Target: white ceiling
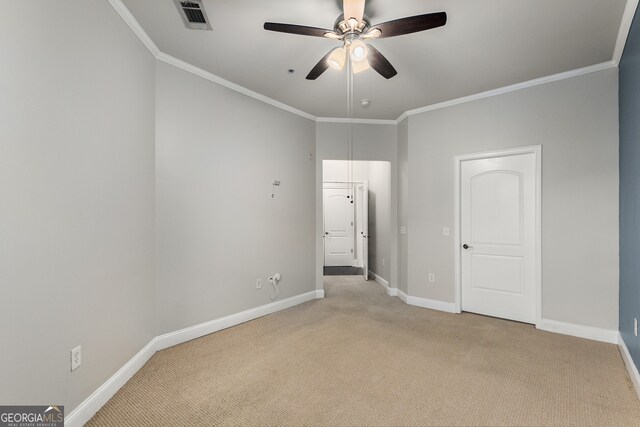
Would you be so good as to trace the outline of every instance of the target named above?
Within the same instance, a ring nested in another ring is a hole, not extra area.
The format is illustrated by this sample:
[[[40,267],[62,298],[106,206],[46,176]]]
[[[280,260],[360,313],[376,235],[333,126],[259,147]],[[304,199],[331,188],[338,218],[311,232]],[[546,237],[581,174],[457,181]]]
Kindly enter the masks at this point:
[[[449,15],[446,27],[393,38],[376,40],[370,42],[389,59],[399,74],[388,81],[370,69],[354,77],[354,99],[370,98],[371,106],[367,109],[356,106],[355,117],[372,119],[396,119],[405,111],[611,60],[621,22],[626,0],[368,0],[367,11],[373,24],[413,15],[443,11]],[[346,72],[327,71],[314,82],[305,79],[308,72],[338,42],[326,39],[269,32],[262,29],[264,21],[280,22],[330,28],[340,13],[339,0],[203,0],[214,31],[186,30],[172,0],[124,0],[125,4],[161,51],[244,87],[319,117],[346,117]]]

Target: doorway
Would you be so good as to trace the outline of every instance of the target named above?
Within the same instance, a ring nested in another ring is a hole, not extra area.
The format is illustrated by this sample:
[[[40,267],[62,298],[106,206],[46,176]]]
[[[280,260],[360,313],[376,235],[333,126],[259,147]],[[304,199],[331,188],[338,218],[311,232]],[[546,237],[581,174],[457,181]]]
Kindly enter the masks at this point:
[[[344,275],[362,275],[367,281],[371,275],[378,282],[388,283],[390,269],[389,262],[391,254],[391,163],[382,161],[357,161],[323,160],[322,204],[323,276]]]
[[[368,281],[368,240],[369,234],[368,227],[369,223],[368,212],[368,182],[324,182],[323,190],[324,258],[324,275],[361,275]]]
[[[324,256],[324,263],[325,267],[344,267],[353,266],[355,262],[355,247],[354,242],[355,234],[355,230],[354,226],[355,222],[355,207],[353,201],[353,192],[347,183],[325,183],[323,188],[324,218],[325,249]]]
[[[541,317],[540,225],[541,147],[537,146],[456,157],[456,243],[456,304],[458,311],[465,311],[539,325]]]

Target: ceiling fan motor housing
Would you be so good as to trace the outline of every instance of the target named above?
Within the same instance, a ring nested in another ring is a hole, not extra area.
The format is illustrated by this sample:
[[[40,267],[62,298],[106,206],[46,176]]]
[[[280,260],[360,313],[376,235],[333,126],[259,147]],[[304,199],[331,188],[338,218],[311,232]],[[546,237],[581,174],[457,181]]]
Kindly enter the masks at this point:
[[[344,20],[344,14],[340,14],[337,18],[334,24],[334,32],[340,35],[357,34],[364,34],[371,26],[370,22],[367,16],[363,16],[362,20],[356,23],[353,29],[348,20]]]

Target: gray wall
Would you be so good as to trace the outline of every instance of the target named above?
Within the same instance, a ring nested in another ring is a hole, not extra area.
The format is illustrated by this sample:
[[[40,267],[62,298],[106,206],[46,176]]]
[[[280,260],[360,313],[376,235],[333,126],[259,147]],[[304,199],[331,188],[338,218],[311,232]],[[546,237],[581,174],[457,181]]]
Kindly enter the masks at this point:
[[[391,246],[396,243],[391,238],[391,230],[396,226],[391,224],[391,166],[390,162],[369,162],[369,270],[374,272],[385,280],[390,281],[390,264]]]
[[[350,162],[342,160],[325,160],[322,165],[324,182],[344,182],[355,181],[368,182],[369,248],[368,262],[370,271],[374,272],[389,282],[390,274],[390,258],[392,242],[390,237],[392,228],[395,226],[391,224],[391,163],[379,161],[356,161]]]
[[[366,161],[357,161],[349,162],[345,160],[327,160],[322,162],[323,182],[369,181],[369,176],[370,162]]]
[[[318,122],[316,126],[316,245],[316,289],[323,289],[322,267],[323,263],[323,253],[322,192],[322,160],[355,160],[390,161],[391,185],[390,198],[391,202],[390,219],[391,224],[395,224],[397,220],[397,131],[397,125],[375,124],[353,124],[353,149],[350,155],[349,150],[349,124],[341,123],[326,123]],[[390,231],[389,244],[389,284],[395,288],[397,281],[397,241],[396,230],[392,227]]]
[[[238,94],[162,63],[157,63],[106,1],[9,3],[0,15],[0,48],[5,66],[0,67],[0,202],[0,279],[4,304],[0,314],[0,339],[2,346],[0,401],[4,404],[63,403],[69,413],[157,335],[271,302],[268,285],[256,291],[255,280],[279,271],[282,275],[280,299],[322,288],[322,159],[347,159],[347,125],[312,122]],[[411,117],[398,125],[355,125],[353,159],[391,162],[391,222],[388,273],[390,284],[417,296],[453,302],[453,240],[441,234],[443,225],[453,227],[453,155],[522,145],[543,144],[543,294],[545,318],[612,329],[618,325],[618,219],[617,70],[610,70]],[[83,365],[71,374],[68,351],[79,344],[83,349]],[[275,200],[269,199],[273,179],[282,181]],[[427,284],[427,271],[437,274],[437,284]],[[406,225],[410,236],[398,236],[399,225]],[[629,346],[636,359],[638,347]]]
[[[408,213],[409,193],[408,170],[408,156],[409,120],[407,118],[398,124],[398,175],[397,179],[398,203],[398,217],[397,224],[395,224],[398,250],[398,290],[408,294],[408,234],[401,234],[400,227],[404,227],[408,230]]]
[[[454,237],[443,237],[443,226],[453,227],[454,185],[453,160],[455,155],[511,147],[541,144],[543,148],[542,167],[542,184],[543,318],[614,330],[618,327],[618,162],[617,69],[587,75],[409,117],[408,168],[410,185],[408,195],[408,290],[411,295],[450,302],[454,301]],[[427,283],[427,272],[436,273],[436,283]]]
[[[0,18],[0,50],[3,55],[0,70],[0,259],[1,306],[0,313],[0,402],[4,404],[64,403],[67,414],[91,394],[155,336],[153,324],[154,269],[154,59],[108,3],[102,0],[46,2],[5,2]],[[70,373],[70,349],[82,344],[82,366]]]
[[[634,319],[640,319],[640,151],[640,122],[638,118],[640,114],[640,17],[636,14],[620,65],[619,83],[620,143],[620,294],[619,298],[620,310],[619,326],[622,337],[636,366],[640,366],[640,339],[634,335]]]
[[[163,63],[158,62],[156,70],[157,176],[157,321],[159,334],[190,326],[268,303],[270,287],[266,282],[268,275],[278,272],[282,275],[280,299],[315,290],[314,222],[315,218],[314,189],[315,163],[309,156],[315,152],[315,123],[240,94]],[[281,186],[276,188],[277,199],[270,200],[273,180],[281,180]],[[265,283],[261,290],[256,290],[255,281],[261,277]]]

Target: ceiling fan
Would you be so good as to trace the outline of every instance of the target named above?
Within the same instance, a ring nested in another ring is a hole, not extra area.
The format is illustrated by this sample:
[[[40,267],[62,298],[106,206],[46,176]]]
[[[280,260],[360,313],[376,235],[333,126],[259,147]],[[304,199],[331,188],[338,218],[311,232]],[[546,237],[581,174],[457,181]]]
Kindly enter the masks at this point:
[[[332,50],[320,60],[307,76],[307,80],[315,80],[330,67],[339,70],[345,66],[348,57],[351,61],[351,66],[354,73],[372,68],[388,80],[398,73],[388,60],[373,46],[364,42],[365,40],[398,36],[427,30],[446,25],[448,15],[444,12],[432,13],[402,18],[371,26],[368,17],[364,16],[365,0],[343,0],[343,7],[344,13],[337,18],[333,30],[290,24],[266,22],[263,29],[271,31],[326,38],[341,41],[343,45]]]

